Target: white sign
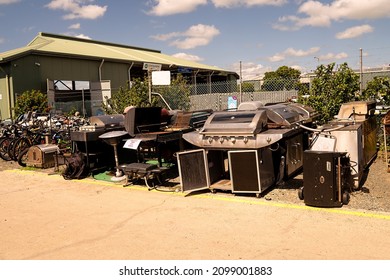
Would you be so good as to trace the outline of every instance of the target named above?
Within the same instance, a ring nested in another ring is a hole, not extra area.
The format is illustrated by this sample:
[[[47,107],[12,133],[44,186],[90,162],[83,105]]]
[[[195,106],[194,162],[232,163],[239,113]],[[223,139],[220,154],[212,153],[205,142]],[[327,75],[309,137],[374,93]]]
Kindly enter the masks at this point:
[[[160,71],[162,67],[162,65],[160,64],[148,63],[144,63],[143,66],[143,70],[152,71]]]
[[[152,72],[152,84],[155,85],[170,85],[171,83],[171,75],[170,71],[156,71]]]
[[[123,147],[129,149],[137,150],[142,140],[138,139],[127,139]]]

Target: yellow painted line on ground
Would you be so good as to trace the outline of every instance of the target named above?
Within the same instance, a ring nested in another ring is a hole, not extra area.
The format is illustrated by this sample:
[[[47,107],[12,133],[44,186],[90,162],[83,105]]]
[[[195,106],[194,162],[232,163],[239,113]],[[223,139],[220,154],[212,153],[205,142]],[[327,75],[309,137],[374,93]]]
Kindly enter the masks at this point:
[[[369,218],[372,218],[386,220],[390,220],[390,214],[381,214],[369,211],[365,212],[354,210],[347,210],[339,208],[327,208],[311,207],[304,205],[290,204],[288,203],[272,202],[259,199],[243,198],[220,196],[214,194],[208,193],[210,194],[200,194],[192,195],[191,197],[203,199],[212,199],[220,201],[224,201],[238,203],[255,205],[270,206],[280,208],[293,209],[323,212],[346,215]],[[135,185],[131,185],[127,187],[123,187],[123,185],[118,183],[105,181],[101,181],[90,178],[79,180],[72,180],[72,182],[90,184],[102,186],[111,186],[123,188],[132,190],[149,191],[145,186]],[[31,173],[43,175],[51,177],[55,177],[62,176],[59,174],[50,174],[46,173],[38,172],[31,170],[12,169],[10,170],[4,170],[8,172],[23,173]],[[160,193],[181,196],[183,197],[189,194],[180,192],[160,192]]]

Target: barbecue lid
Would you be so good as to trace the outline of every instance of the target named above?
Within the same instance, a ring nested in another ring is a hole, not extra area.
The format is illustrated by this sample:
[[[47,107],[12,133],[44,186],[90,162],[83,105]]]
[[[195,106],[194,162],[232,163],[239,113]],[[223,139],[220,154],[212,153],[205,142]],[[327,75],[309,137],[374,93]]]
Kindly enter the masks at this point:
[[[203,127],[200,131],[201,134],[206,135],[253,135],[261,132],[266,129],[267,125],[267,115],[265,110],[254,110],[252,111],[236,111],[216,112],[211,115],[206,121]]]
[[[355,120],[364,120],[369,116],[371,116],[375,114],[376,101],[372,100],[373,101],[354,101],[342,104],[339,110],[337,117],[337,119],[348,119],[352,117]]]
[[[287,104],[277,104],[273,105],[269,105],[265,107],[267,110],[267,116],[270,122],[280,126],[291,126],[291,124],[295,123],[300,121],[300,114],[295,110],[291,107],[286,105]]]
[[[97,128],[101,128],[105,129],[110,128],[123,127],[124,125],[124,115],[120,114],[116,114],[112,115],[105,115],[91,116],[89,119],[90,124],[95,126]]]
[[[104,139],[117,138],[122,137],[126,135],[127,135],[129,134],[125,131],[109,131],[111,132],[107,132],[99,136],[99,138]]]

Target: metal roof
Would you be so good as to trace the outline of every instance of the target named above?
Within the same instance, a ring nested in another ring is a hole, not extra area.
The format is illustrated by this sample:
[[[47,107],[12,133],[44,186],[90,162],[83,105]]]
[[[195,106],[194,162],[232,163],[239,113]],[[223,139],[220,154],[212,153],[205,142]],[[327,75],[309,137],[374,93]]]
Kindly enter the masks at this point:
[[[85,58],[102,60],[101,59],[131,63],[131,62],[148,63],[153,63],[167,65],[171,65],[175,67],[183,67],[204,70],[229,73],[237,75],[237,73],[220,68],[178,58],[164,54],[157,50],[143,48],[123,45],[105,42],[66,36],[40,32],[27,46],[0,53],[0,63],[9,61],[15,58],[24,56],[32,53]]]

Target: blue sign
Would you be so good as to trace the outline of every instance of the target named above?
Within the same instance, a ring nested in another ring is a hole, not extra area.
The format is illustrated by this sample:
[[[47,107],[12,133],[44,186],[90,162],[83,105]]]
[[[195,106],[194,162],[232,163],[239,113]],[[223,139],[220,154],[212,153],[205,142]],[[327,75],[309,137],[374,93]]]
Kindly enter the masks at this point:
[[[178,67],[178,72],[180,73],[184,73],[182,74],[186,73],[189,74],[187,73],[192,73],[192,69],[187,67]]]
[[[237,109],[237,97],[235,96],[229,96],[228,99],[228,109]]]

